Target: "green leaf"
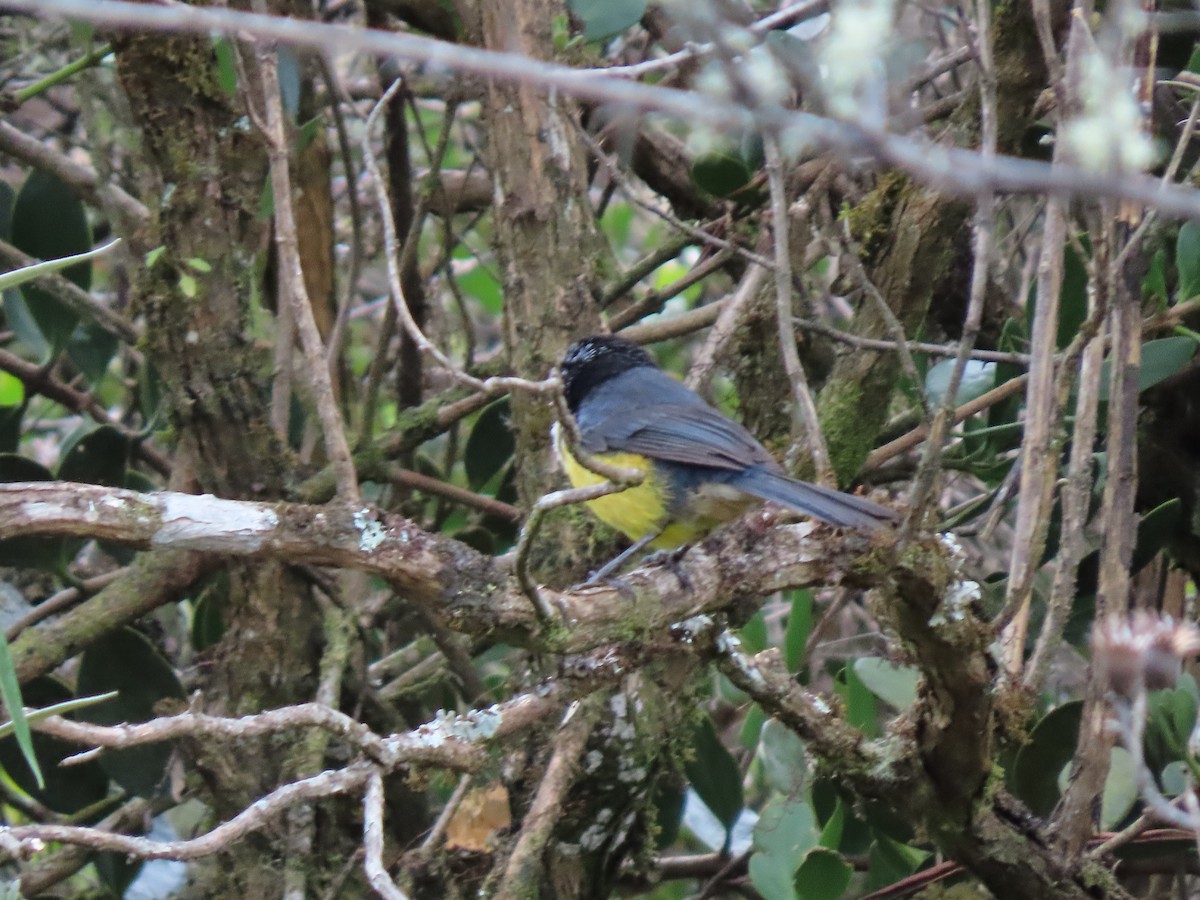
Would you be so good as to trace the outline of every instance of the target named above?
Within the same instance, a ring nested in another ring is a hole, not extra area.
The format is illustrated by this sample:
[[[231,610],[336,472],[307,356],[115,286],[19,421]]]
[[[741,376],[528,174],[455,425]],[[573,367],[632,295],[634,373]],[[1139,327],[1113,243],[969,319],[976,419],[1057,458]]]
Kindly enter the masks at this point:
[[[17,377],[6,371],[0,371],[0,407],[19,407],[24,403],[25,395],[24,383]]]
[[[105,694],[69,699],[44,707],[28,710],[25,716],[27,723],[34,724],[53,716],[64,716],[76,711],[104,702],[117,696],[115,692],[110,692]],[[13,721],[0,724],[0,739],[15,733],[16,727]]]
[[[1043,717],[1034,728],[1029,741],[1019,752],[1013,770],[1013,790],[1035,815],[1046,816],[1052,811],[1060,796],[1058,781],[1059,774],[1073,757],[1078,739],[1082,708],[1082,701],[1071,701],[1056,708]]]
[[[24,709],[21,690],[12,660],[6,635],[0,631],[0,696],[10,717],[10,721],[23,757],[31,772],[39,789],[45,789],[45,783],[32,742],[32,736]]]
[[[583,35],[589,41],[603,39],[620,33],[638,22],[645,12],[646,0],[568,0],[567,4],[569,11],[582,21],[584,26]]]
[[[1181,301],[1192,298],[1200,294],[1200,221],[1191,220],[1181,225],[1177,238],[1175,251],[1179,280],[1178,296]]]
[[[96,694],[117,691],[116,698],[86,709],[80,717],[97,724],[114,725],[123,722],[145,722],[157,715],[155,704],[166,698],[184,699],[184,692],[172,668],[144,636],[128,628],[122,628],[94,642],[84,651],[79,669],[78,686],[79,693]],[[131,794],[153,797],[162,782],[170,754],[170,747],[163,744],[152,744],[104,753],[99,762],[108,774]]]
[[[996,363],[973,360],[968,360],[964,369],[958,390],[955,396],[955,405],[961,405],[977,398],[996,386]],[[943,403],[956,360],[947,359],[930,368],[925,379],[925,390],[932,404],[938,405]]]
[[[1065,249],[1063,264],[1063,277],[1060,291],[1058,328],[1056,337],[1058,349],[1065,348],[1072,341],[1087,317],[1088,274],[1086,266],[1073,244],[1068,243]]]
[[[185,260],[186,265],[196,271],[205,274],[212,272],[212,266],[206,259],[196,257]]]
[[[0,181],[0,240],[11,241],[11,229],[13,205],[16,191],[5,181]]]
[[[84,321],[77,326],[69,340],[66,348],[69,358],[83,373],[93,387],[102,380],[107,371],[108,365],[118,349],[118,338],[95,323]]]
[[[1131,754],[1122,747],[1113,747],[1110,756],[1110,766],[1102,796],[1100,823],[1101,830],[1112,830],[1128,816],[1139,796],[1136,771]]]
[[[228,572],[219,572],[203,588],[193,607],[191,638],[193,648],[197,651],[202,651],[217,644],[225,633],[224,609],[227,603],[229,588]]]
[[[700,155],[692,162],[691,177],[696,185],[709,194],[719,197],[727,197],[742,188],[753,178],[755,170],[736,150],[730,149],[710,151]]]
[[[60,178],[34,169],[23,184],[14,203],[12,229],[12,243],[24,252],[40,260],[55,260],[85,253],[91,249],[92,239],[83,205]],[[21,286],[22,294],[39,329],[54,353],[65,347],[79,317],[52,295],[33,284],[27,283]],[[61,274],[85,290],[90,289],[92,268],[87,260],[65,267]]]
[[[839,798],[832,814],[823,826],[819,842],[821,846],[831,849],[836,849],[840,846],[845,828],[846,816],[845,806]]]
[[[1200,43],[1193,43],[1192,50],[1189,59],[1184,68],[1188,71],[1195,73],[1200,73]]]
[[[773,855],[760,852],[752,854],[748,866],[748,873],[752,885],[765,900],[794,900],[796,896],[790,867],[785,860]]]
[[[724,826],[728,834],[744,806],[741,773],[732,756],[721,742],[710,717],[706,715],[693,726],[691,746],[693,754],[685,765],[685,772],[697,795]]]
[[[928,852],[899,842],[876,830],[868,854],[869,865],[866,889],[871,890],[879,890],[911,875],[929,856]]]
[[[843,680],[841,687],[846,706],[847,720],[872,738],[878,734],[878,718],[877,705],[874,695],[865,685],[852,666],[848,665],[842,671]]]
[[[835,851],[822,847],[816,847],[809,852],[794,876],[794,886],[797,896],[803,900],[836,900],[846,891],[853,873],[853,867]]]
[[[36,732],[32,737],[32,744],[38,759],[45,763],[44,787],[39,787],[29,772],[22,750],[13,736],[0,740],[0,766],[20,789],[55,811],[70,814],[91,806],[105,797],[108,792],[109,780],[95,760],[67,767],[57,765],[61,760],[87,748]],[[75,700],[70,691],[58,680],[48,676],[34,679],[23,685],[24,702],[43,711],[58,708]],[[31,713],[28,719],[39,714]]]
[[[764,727],[769,720],[761,707],[756,703],[751,703],[746,713],[739,731],[739,742],[744,749],[753,750],[759,747]]]
[[[1139,519],[1130,569],[1131,574],[1135,574],[1148,565],[1169,542],[1178,529],[1182,512],[1182,503],[1177,497],[1151,510]],[[1076,623],[1090,628],[1095,594],[1098,588],[1100,550],[1089,553],[1080,563],[1077,572],[1076,606],[1072,613],[1072,623],[1076,617],[1076,612],[1082,613],[1085,621]],[[1075,628],[1069,627],[1067,631],[1068,639],[1074,641]],[[1088,603],[1080,602],[1087,597]]]
[[[213,39],[213,48],[217,72],[217,81],[222,90],[230,97],[236,97],[237,91],[237,71],[234,56],[234,51],[231,41],[225,37],[218,37]]]
[[[805,783],[808,773],[805,742],[791,730],[775,719],[769,719],[763,724],[757,755],[762,767],[764,781],[770,789],[782,795],[788,795],[796,791],[797,787]]]
[[[793,876],[800,867],[809,851],[817,846],[818,835],[814,813],[809,804],[797,799],[777,798],[769,802],[762,812],[753,832],[753,846],[755,851],[750,860],[749,873],[752,884],[768,900],[785,900],[796,897]]]
[[[1146,274],[1142,280],[1142,295],[1148,299],[1152,300],[1159,309],[1167,308],[1169,297],[1166,279],[1167,256],[1164,248],[1159,247],[1154,254]]]
[[[895,664],[885,659],[874,657],[863,657],[854,661],[853,666],[855,673],[866,687],[877,697],[898,710],[905,710],[915,702],[921,674],[915,667]]]
[[[6,290],[18,287],[35,279],[97,257],[107,252],[120,243],[119,237],[106,244],[84,252],[65,257],[47,260],[0,274],[0,290]]]
[[[744,651],[752,654],[756,654],[766,649],[768,637],[765,617],[761,609],[743,625],[739,632]]]
[[[1197,716],[1197,701],[1195,695],[1185,687],[1180,686],[1170,692],[1170,713],[1172,725],[1177,735],[1186,740],[1191,736],[1195,727]],[[1180,679],[1181,685],[1185,681],[1185,677],[1181,675]]]
[[[194,299],[197,294],[197,282],[195,278],[189,274],[185,273],[180,273],[178,277],[178,286],[182,294],[189,299]]]
[[[1198,344],[1191,338],[1184,336],[1174,336],[1146,342],[1142,347],[1141,364],[1138,371],[1138,393],[1143,392],[1180,371],[1193,358]],[[1101,402],[1109,401],[1111,362],[1106,359],[1102,367],[1099,397]]]
[[[456,277],[459,288],[465,295],[477,301],[489,315],[497,315],[502,311],[504,304],[503,289],[489,267],[468,254],[464,247],[464,255],[460,257],[456,251],[455,258],[467,261],[466,271]]]
[[[1150,563],[1168,544],[1179,528],[1183,513],[1182,502],[1179,498],[1174,498],[1149,511],[1139,519],[1130,568],[1131,573],[1136,573]]]
[[[130,439],[111,425],[102,425],[85,434],[71,445],[59,466],[58,475],[59,480],[123,488],[132,445]]]
[[[148,429],[154,428],[160,420],[165,417],[165,391],[163,382],[153,364],[146,362],[141,371],[142,375],[138,385],[139,395],[138,395],[140,411]]]
[[[37,359],[48,360],[52,349],[39,328],[24,298],[19,290],[9,290],[2,293],[3,301],[4,319],[19,340]]]
[[[515,450],[515,443],[509,423],[511,416],[511,406],[506,397],[488,406],[479,414],[468,438],[464,450],[464,463],[469,486],[477,492],[488,483],[512,457]]]
[[[807,589],[793,591],[792,605],[787,622],[784,641],[785,659],[788,672],[797,673],[805,663],[805,650],[812,626],[813,610],[812,592]]]
[[[1175,797],[1180,795],[1191,788],[1191,778],[1190,769],[1184,761],[1178,759],[1163,768],[1161,777],[1162,791],[1168,797]]]

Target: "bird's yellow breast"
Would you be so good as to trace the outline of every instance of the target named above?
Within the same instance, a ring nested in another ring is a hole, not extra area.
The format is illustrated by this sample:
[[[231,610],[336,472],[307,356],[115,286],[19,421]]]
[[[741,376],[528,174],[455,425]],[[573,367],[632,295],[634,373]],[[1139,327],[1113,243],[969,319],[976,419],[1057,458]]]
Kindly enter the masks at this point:
[[[660,531],[666,523],[668,512],[660,486],[653,477],[649,460],[637,454],[625,453],[611,453],[598,456],[609,464],[645,473],[645,478],[639,485],[586,502],[589,509],[602,521],[635,540]],[[583,467],[571,453],[564,440],[556,432],[555,439],[555,450],[568,479],[573,487],[583,487],[604,483],[607,479]]]
[[[639,454],[616,452],[600,454],[596,457],[614,466],[642,472],[645,476],[640,484],[585,503],[600,520],[634,540],[638,540],[650,534],[659,534],[648,546],[657,549],[672,549],[702,538],[719,525],[739,515],[756,502],[739,491],[714,487],[696,492],[684,513],[672,519],[674,500],[660,470],[654,467],[651,460]],[[555,452],[572,487],[583,487],[604,483],[607,479],[587,469],[574,457],[556,424],[553,437]]]

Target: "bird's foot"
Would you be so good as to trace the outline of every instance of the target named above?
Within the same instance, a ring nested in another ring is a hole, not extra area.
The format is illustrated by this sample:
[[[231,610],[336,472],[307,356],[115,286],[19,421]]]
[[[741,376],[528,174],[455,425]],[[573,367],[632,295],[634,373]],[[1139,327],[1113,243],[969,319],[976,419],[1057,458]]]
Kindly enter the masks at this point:
[[[631,601],[636,599],[636,593],[628,581],[622,577],[605,572],[603,568],[590,574],[586,580],[579,584],[575,585],[573,589],[583,589],[601,586],[613,587],[624,598]]]
[[[676,578],[683,590],[687,593],[692,593],[693,587],[691,580],[682,566],[681,562],[689,547],[685,546],[670,550],[660,550],[647,556],[643,563],[650,565],[659,565],[667,567]]]

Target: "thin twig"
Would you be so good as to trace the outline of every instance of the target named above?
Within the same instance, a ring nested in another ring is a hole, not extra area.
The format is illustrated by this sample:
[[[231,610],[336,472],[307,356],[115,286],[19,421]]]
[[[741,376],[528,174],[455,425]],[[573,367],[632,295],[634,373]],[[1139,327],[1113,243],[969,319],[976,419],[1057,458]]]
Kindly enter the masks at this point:
[[[118,186],[110,184],[93,169],[81,163],[24,133],[7,122],[0,120],[0,153],[8,155],[28,165],[56,176],[89,202],[118,214],[133,230],[150,222],[151,214],[145,206]]]
[[[425,335],[414,318],[404,294],[400,269],[402,253],[390,211],[391,207],[387,186],[381,174],[370,139],[376,120],[404,83],[398,78],[384,94],[368,115],[362,144],[364,163],[371,176],[381,214],[384,237],[389,286],[394,306],[405,331],[419,349],[433,358],[444,370],[458,381],[484,393],[494,394],[512,387],[543,395],[556,389],[553,380],[535,381],[512,377],[478,379],[468,374],[455,364]]]
[[[524,514],[520,509],[512,505],[429,476],[399,466],[389,465],[380,472],[389,481],[419,490],[434,496],[443,497],[465,506],[477,509],[492,515],[514,522],[519,522]]]
[[[701,262],[674,282],[659,289],[651,290],[635,302],[611,316],[608,321],[611,330],[618,331],[647,316],[661,311],[667,301],[681,294],[690,287],[722,268],[734,254],[731,249],[723,248]]]
[[[853,347],[886,351],[898,349],[898,342],[891,340],[870,338],[843,331],[819,321],[797,317],[794,321],[796,326],[802,330],[821,335]],[[969,358],[986,362],[1009,363],[1027,366],[1031,358],[1028,354],[1016,352],[976,349],[972,349]],[[953,358],[961,351],[961,344],[939,344],[917,341],[904,341],[909,350],[934,356]]]
[[[373,55],[396,56],[451,71],[525,83],[634,110],[655,110],[692,123],[726,129],[751,124],[740,100],[640,83],[534,59],[517,53],[491,51],[402,32],[389,32],[175,3],[165,7],[119,0],[6,0],[6,8],[44,17],[61,16],[124,30],[235,34],[244,33],[297,46],[317,47],[324,52],[349,51]],[[1129,200],[1157,207],[1164,214],[1187,218],[1200,217],[1200,191],[1176,187],[1164,189],[1156,179],[1128,173],[1114,179],[1110,173],[1069,166],[1054,168],[1041,161],[998,156],[992,165],[984,165],[975,151],[936,144],[919,135],[890,134],[875,122],[836,121],[808,113],[778,108],[759,111],[755,121],[773,135],[793,129],[807,138],[812,152],[831,151],[873,155],[877,160],[897,166],[928,185],[949,192],[974,195],[989,189],[998,193],[1043,192],[1059,197],[1084,196]]]
[[[611,77],[636,78],[676,68],[684,62],[711,54],[717,48],[711,43],[688,43],[684,48],[667,56],[631,65],[596,69],[596,73]],[[752,34],[761,37],[773,30],[786,28],[829,12],[829,0],[804,0],[789,5],[751,24],[747,29]]]
[[[128,573],[128,568],[121,568],[86,580],[77,585],[64,588],[32,608],[9,626],[6,632],[6,639],[11,643],[25,629],[80,602]]]
[[[714,307],[719,313],[707,338],[696,353],[684,382],[689,388],[702,394],[706,393],[716,368],[718,355],[735,333],[744,317],[743,313],[759,291],[767,270],[751,264],[746,270],[734,293]]]
[[[407,896],[397,887],[388,874],[383,862],[384,834],[383,828],[384,810],[384,796],[383,779],[381,773],[376,769],[368,775],[363,805],[364,813],[363,817],[364,869],[368,881],[377,893],[386,900],[407,900]]]
[[[313,777],[285,785],[268,794],[230,820],[195,839],[167,842],[101,831],[89,827],[39,824],[0,828],[0,852],[16,858],[25,858],[47,842],[78,844],[99,851],[107,851],[146,860],[157,859],[193,860],[219,852],[246,835],[265,827],[294,803],[358,791],[376,768],[373,764],[361,762],[340,770],[327,771]]]
[[[795,399],[805,447],[813,462],[818,482],[836,486],[837,480],[824,439],[815,402],[798,353],[793,324],[791,261],[788,237],[788,207],[782,169],[781,151],[775,140],[769,139],[765,142],[766,154],[766,168],[771,197],[777,325],[784,366]]]
[[[957,408],[954,413],[952,424],[956,424],[1006,399],[1019,391],[1026,385],[1029,375],[1022,374],[989,391],[977,398]],[[885,462],[921,444],[928,437],[928,426],[923,424],[870,453],[859,471],[864,472],[878,468]]]
[[[345,120],[341,107],[342,96],[341,83],[324,54],[315,54],[317,63],[329,93],[330,108],[334,121],[340,155],[344,169],[351,230],[350,255],[342,281],[335,322],[327,341],[327,357],[331,372],[331,378],[335,377],[336,362],[340,357],[342,341],[357,285],[362,262],[362,213],[358,192],[358,179]]]
[[[139,338],[139,333],[125,317],[96,300],[92,295],[58,272],[51,272],[33,279],[33,283],[43,288],[75,313],[97,325],[126,344],[135,345]],[[0,259],[16,268],[27,268],[43,261],[30,256],[6,241],[0,240]],[[117,241],[111,241],[103,250],[115,245]],[[4,122],[0,122],[0,128],[6,127]]]
[[[945,390],[930,427],[930,434],[911,489],[909,510],[900,528],[899,540],[903,541],[922,525],[927,509],[934,501],[934,491],[946,435],[954,415],[959,388],[980,330],[986,299],[992,253],[995,194],[986,190],[978,196],[974,218],[973,267],[969,299],[958,349]],[[978,59],[981,127],[981,155],[986,162],[994,159],[997,147],[996,77],[992,53],[991,8],[987,0],[976,2],[975,52]]]
[[[593,695],[573,705],[568,711],[560,732],[553,742],[554,750],[522,825],[520,834],[505,869],[504,875],[494,896],[499,900],[515,900],[538,894],[536,889],[542,869],[542,856],[556,824],[563,815],[563,803],[572,784],[583,752],[603,706],[603,696]]]
[[[314,400],[321,423],[325,449],[335,476],[338,499],[356,507],[361,501],[354,464],[330,377],[325,348],[316,324],[306,286],[298,246],[295,217],[292,202],[285,115],[282,107],[277,58],[273,48],[261,44],[256,51],[266,119],[266,132],[276,224],[275,233],[282,285],[293,314],[311,383]],[[265,10],[265,4],[260,1],[255,5]]]
[[[436,821],[422,842],[420,850],[426,852],[436,848],[441,842],[451,821],[466,795],[472,781],[472,776],[468,774],[463,774],[451,795],[447,800]]]

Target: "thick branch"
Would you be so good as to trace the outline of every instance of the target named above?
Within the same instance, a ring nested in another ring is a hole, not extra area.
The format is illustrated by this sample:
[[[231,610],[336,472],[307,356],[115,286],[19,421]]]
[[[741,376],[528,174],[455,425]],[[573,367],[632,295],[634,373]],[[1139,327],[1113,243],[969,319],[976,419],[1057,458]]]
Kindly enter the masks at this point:
[[[454,540],[424,532],[410,520],[364,508],[356,510],[282,503],[270,504],[168,492],[146,494],[121,489],[70,483],[13,483],[0,485],[0,538],[23,534],[51,534],[98,537],[143,548],[187,550],[359,569],[388,579],[407,597],[430,606],[453,628],[529,644],[541,630],[529,603],[500,560],[487,557]],[[543,594],[569,627],[536,636],[541,647],[562,652],[579,652],[613,639],[660,628],[675,621],[784,588],[833,583],[851,578],[865,586],[878,578],[856,570],[856,558],[871,546],[864,535],[844,535],[810,523],[765,530],[763,517],[743,527],[726,529],[690,552],[677,566],[692,590],[684,591],[672,567],[643,568],[624,577],[621,590],[610,586]],[[18,645],[25,653],[35,654],[37,648]]]

